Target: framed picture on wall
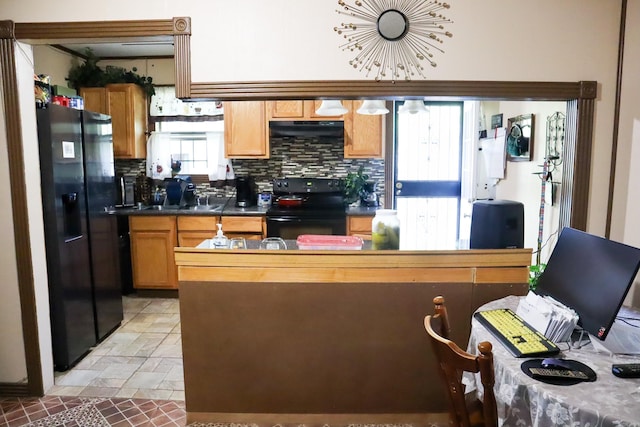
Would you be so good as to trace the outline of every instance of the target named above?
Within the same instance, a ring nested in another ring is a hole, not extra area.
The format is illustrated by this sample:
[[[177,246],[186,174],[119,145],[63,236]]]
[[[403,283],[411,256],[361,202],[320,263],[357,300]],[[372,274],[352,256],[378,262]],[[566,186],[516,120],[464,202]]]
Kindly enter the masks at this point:
[[[503,114],[497,114],[491,116],[491,129],[501,128],[503,125]]]
[[[528,114],[509,118],[507,122],[506,133],[507,160],[512,161],[531,161],[533,158],[534,131],[535,127],[534,118],[534,114]]]

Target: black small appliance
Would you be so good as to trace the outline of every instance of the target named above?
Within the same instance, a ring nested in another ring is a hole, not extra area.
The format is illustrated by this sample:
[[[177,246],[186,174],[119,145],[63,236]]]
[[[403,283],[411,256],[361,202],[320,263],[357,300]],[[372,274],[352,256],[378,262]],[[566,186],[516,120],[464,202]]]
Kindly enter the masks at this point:
[[[489,249],[520,248],[524,248],[524,205],[518,201],[500,200],[480,200],[473,203],[470,236],[470,249]]]
[[[135,203],[135,194],[136,178],[131,176],[125,176],[121,175],[117,177],[117,196],[116,205],[121,206],[133,206]]]
[[[361,206],[370,207],[375,207],[379,206],[379,201],[378,196],[376,192],[376,187],[377,183],[373,182],[368,182],[364,184],[364,185],[360,193],[360,198]]]
[[[169,206],[173,205],[181,207],[195,206],[197,201],[196,186],[193,184],[190,176],[183,175],[181,176],[176,176],[172,178],[166,178],[165,183],[166,195],[164,203],[165,206]]]
[[[248,207],[253,206],[257,204],[257,193],[253,177],[249,176],[242,177],[236,177],[235,181],[236,185],[236,207]]]

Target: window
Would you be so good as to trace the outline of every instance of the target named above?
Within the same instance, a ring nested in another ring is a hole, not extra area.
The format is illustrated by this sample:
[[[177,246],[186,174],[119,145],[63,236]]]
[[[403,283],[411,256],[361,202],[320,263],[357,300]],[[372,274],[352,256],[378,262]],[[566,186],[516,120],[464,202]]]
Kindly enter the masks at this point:
[[[219,152],[219,138],[208,138],[207,135],[212,133],[223,136],[224,121],[191,122],[173,121],[167,122],[158,122],[156,125],[160,133],[169,135],[166,141],[170,147],[168,148],[172,161],[180,161],[181,165],[180,174],[193,175],[208,175],[212,168],[217,166],[217,156]],[[216,162],[215,166],[211,162]]]

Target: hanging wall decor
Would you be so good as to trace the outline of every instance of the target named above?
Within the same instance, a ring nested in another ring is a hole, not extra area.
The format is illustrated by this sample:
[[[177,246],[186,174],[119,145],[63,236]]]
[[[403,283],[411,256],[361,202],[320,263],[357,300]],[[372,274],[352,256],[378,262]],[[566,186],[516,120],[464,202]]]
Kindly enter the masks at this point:
[[[507,122],[507,160],[514,162],[521,161],[531,161],[533,158],[535,119],[534,114],[527,114],[509,118]]]
[[[354,22],[342,23],[333,30],[347,40],[341,47],[344,51],[355,52],[356,56],[349,61],[350,65],[360,71],[364,70],[367,76],[374,74],[376,80],[388,79],[394,81],[399,79],[410,80],[416,76],[425,77],[425,62],[435,68],[434,51],[444,53],[439,45],[443,43],[443,37],[452,37],[452,33],[445,30],[444,25],[453,22],[438,12],[444,9],[449,9],[450,5],[439,1],[411,0],[356,0],[352,6],[341,0],[337,0],[341,9],[336,10],[337,13],[352,18]]]
[[[559,166],[562,162],[562,157],[564,148],[565,130],[565,115],[561,112],[557,112],[547,118],[547,126],[546,147],[545,158],[555,167]]]

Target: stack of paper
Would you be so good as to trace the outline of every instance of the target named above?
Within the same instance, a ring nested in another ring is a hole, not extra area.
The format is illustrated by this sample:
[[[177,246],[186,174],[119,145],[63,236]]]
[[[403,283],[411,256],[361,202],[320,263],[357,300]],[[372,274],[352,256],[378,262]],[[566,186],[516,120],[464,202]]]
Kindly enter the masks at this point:
[[[525,298],[521,299],[518,307],[516,311],[517,315],[547,338],[555,343],[568,341],[577,324],[579,317],[577,313],[572,309],[563,305],[549,296],[540,296],[530,291]]]

